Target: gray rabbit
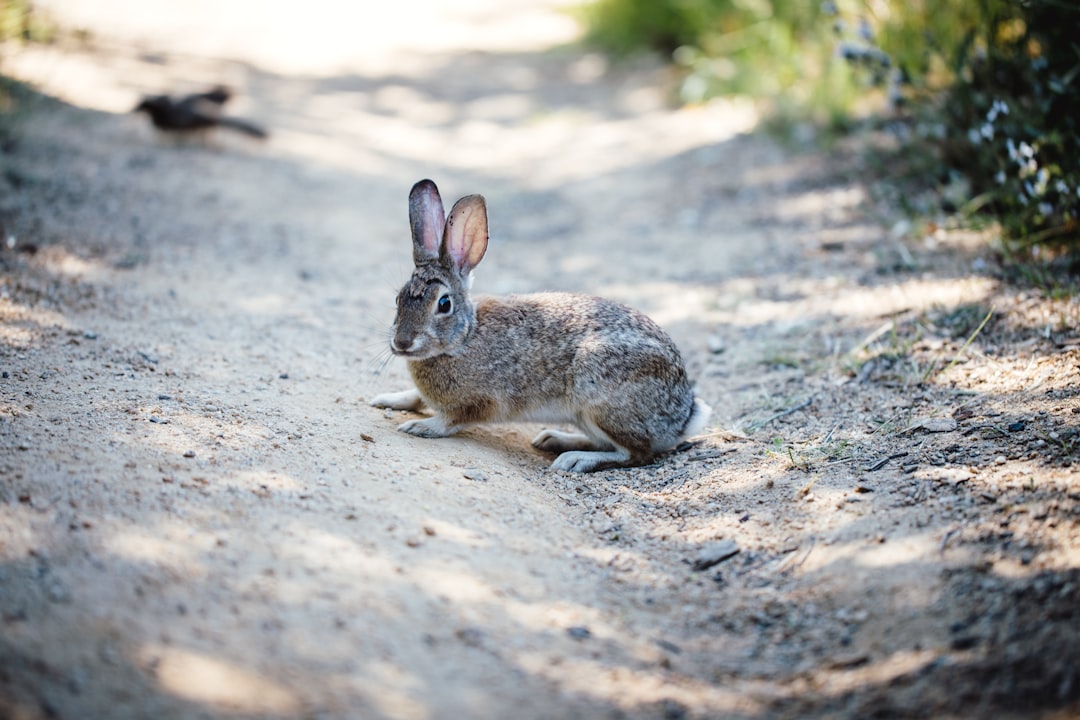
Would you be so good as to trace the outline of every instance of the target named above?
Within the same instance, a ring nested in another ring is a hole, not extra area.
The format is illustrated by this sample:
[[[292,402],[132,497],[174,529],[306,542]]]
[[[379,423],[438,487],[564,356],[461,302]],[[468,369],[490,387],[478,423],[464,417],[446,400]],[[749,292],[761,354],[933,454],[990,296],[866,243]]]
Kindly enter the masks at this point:
[[[486,206],[482,195],[469,195],[457,201],[446,219],[438,189],[431,180],[421,180],[410,190],[409,207],[415,270],[398,295],[390,345],[392,353],[405,358],[417,389],[379,395],[370,402],[374,407],[435,412],[429,418],[409,420],[398,427],[401,431],[427,438],[447,437],[472,424],[517,421],[575,425],[581,433],[545,429],[533,441],[534,448],[559,454],[551,467],[573,473],[644,464],[705,428],[712,409],[695,396],[677,347],[659,326],[638,311],[602,298],[571,293],[545,293],[499,297],[470,297],[471,273],[485,255],[488,241]]]

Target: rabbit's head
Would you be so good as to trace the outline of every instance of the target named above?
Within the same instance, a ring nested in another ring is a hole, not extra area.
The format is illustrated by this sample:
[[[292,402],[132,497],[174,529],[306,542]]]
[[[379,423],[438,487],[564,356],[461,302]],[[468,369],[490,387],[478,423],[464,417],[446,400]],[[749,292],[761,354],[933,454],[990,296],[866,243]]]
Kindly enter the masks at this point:
[[[396,317],[392,328],[391,349],[394,353],[412,360],[419,360],[443,354],[452,354],[461,347],[476,325],[475,309],[468,295],[472,269],[483,259],[488,239],[485,199],[479,195],[466,196],[456,202],[447,219],[436,184],[429,180],[422,180],[413,186],[408,200],[415,270],[398,295]]]

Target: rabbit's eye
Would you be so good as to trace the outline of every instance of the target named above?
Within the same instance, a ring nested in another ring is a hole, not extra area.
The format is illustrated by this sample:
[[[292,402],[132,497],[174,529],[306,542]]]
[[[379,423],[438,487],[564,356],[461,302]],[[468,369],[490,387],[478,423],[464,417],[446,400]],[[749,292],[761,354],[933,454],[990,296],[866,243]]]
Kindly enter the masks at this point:
[[[449,295],[444,295],[439,298],[437,305],[437,312],[441,314],[450,314],[453,308],[453,304]]]

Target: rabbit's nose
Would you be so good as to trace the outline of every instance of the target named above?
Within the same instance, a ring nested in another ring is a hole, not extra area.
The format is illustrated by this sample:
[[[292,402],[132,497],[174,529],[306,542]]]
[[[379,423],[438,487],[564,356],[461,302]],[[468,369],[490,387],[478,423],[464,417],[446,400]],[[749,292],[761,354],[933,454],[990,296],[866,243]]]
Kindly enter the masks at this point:
[[[406,354],[417,351],[422,345],[422,338],[418,337],[409,337],[399,334],[395,334],[391,339],[390,344],[392,352],[396,354]]]

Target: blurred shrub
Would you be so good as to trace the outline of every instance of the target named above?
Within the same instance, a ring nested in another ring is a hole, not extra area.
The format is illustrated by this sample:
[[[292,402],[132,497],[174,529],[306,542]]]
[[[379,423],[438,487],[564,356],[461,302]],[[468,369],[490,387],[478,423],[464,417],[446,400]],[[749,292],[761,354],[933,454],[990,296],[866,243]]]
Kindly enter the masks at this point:
[[[927,183],[963,176],[962,193],[952,193],[946,202],[996,216],[1014,248],[1068,247],[1080,254],[1080,76],[1080,3],[1075,0],[826,0],[822,3],[790,0],[596,0],[585,9],[589,41],[617,55],[647,48],[667,53],[685,71],[679,94],[685,103],[723,94],[748,94],[771,101],[775,112],[785,118],[808,118],[837,130],[868,111],[888,109],[901,118],[906,152],[933,152],[935,168]]]
[[[829,63],[833,50],[829,23],[821,20],[827,13],[818,3],[799,0],[596,0],[583,8],[589,42],[619,57],[643,49],[655,50],[669,56],[686,71],[679,91],[682,102],[692,103],[723,94],[742,94],[775,100],[783,109],[796,106],[813,112],[820,121],[841,121],[852,99],[851,69],[843,63]],[[813,85],[804,81],[812,76]]]
[[[1027,249],[1048,245],[1067,246],[1080,254],[1080,82],[1080,5],[1072,0],[1030,0],[1025,3],[1002,3],[986,17],[987,27],[967,55],[940,108],[945,131],[942,146],[943,162],[962,171],[971,181],[973,190],[1001,220],[1008,235]]]
[[[0,0],[0,43],[18,39],[22,40],[43,42],[51,40],[54,33],[54,29],[41,13],[36,11],[29,0]]]

